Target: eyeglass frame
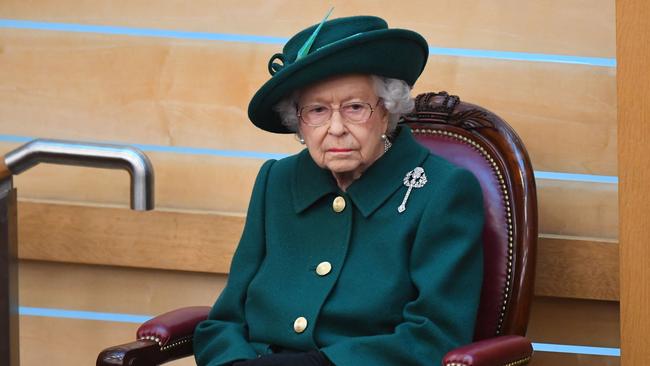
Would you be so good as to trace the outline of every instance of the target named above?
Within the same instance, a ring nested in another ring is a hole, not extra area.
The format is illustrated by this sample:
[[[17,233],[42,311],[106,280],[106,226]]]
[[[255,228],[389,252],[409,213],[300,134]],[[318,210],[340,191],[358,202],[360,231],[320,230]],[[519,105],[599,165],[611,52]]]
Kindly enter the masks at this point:
[[[374,108],[371,103],[365,102],[350,102],[341,104],[336,108],[331,108],[331,112],[329,117],[324,120],[322,124],[315,125],[307,123],[303,118],[301,113],[303,109],[312,106],[316,106],[319,104],[313,104],[307,105],[300,107],[297,106],[296,111],[297,116],[300,121],[308,126],[313,127],[321,127],[327,124],[327,122],[331,122],[332,117],[335,110],[339,111],[342,106],[355,103],[368,105],[371,111],[369,116],[365,120],[361,121],[353,121],[346,118],[341,113],[341,117],[348,123],[359,125],[365,123],[371,119],[374,112],[377,107],[382,100],[382,98],[378,98],[377,102],[376,102]]]

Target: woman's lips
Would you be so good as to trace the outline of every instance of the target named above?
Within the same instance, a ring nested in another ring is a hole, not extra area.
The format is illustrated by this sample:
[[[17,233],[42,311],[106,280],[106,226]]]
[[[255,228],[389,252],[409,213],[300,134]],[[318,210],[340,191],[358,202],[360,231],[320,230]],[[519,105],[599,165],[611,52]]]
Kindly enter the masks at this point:
[[[331,152],[351,152],[352,150],[353,149],[337,148],[331,148],[326,151]]]

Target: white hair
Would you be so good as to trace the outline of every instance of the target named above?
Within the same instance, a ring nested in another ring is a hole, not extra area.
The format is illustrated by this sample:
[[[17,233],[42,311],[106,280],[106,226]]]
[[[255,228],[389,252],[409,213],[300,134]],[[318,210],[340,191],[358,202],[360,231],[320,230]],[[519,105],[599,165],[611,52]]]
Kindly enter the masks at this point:
[[[388,123],[387,134],[391,134],[395,129],[402,115],[409,113],[414,109],[414,101],[411,95],[411,88],[405,81],[398,79],[383,77],[370,74],[376,94],[381,100],[388,113]],[[290,96],[286,97],[274,106],[274,110],[279,114],[283,125],[292,132],[297,133],[299,120],[297,115],[299,91],[295,91]]]

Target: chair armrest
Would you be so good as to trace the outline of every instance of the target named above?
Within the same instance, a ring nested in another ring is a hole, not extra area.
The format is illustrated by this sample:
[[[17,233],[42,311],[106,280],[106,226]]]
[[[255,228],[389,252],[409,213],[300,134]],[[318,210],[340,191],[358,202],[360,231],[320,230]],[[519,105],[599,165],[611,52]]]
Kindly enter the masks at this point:
[[[527,338],[515,335],[506,335],[475,342],[455,349],[446,354],[442,362],[444,366],[518,366],[528,364],[532,355],[533,351],[531,343]]]
[[[141,366],[152,366],[167,362],[193,354],[192,341],[194,330],[198,323],[206,319],[211,307],[187,307],[171,311],[151,319],[141,325],[137,331],[137,341],[108,348],[101,352],[97,359],[96,366],[122,365]]]

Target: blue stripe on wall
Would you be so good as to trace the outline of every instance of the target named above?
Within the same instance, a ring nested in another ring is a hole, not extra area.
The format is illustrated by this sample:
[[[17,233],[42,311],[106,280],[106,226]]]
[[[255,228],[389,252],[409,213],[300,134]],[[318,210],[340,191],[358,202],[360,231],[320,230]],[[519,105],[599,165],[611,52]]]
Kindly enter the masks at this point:
[[[536,62],[560,63],[607,67],[613,68],[616,67],[616,58],[610,58],[587,57],[577,56],[518,52],[500,51],[476,49],[452,48],[429,47],[431,55],[439,55],[478,58]]]
[[[290,154],[237,150],[228,150],[205,148],[174,146],[168,146],[144,144],[130,144],[102,141],[102,143],[109,143],[126,145],[136,147],[146,152],[160,152],[187,155],[204,155],[231,158],[241,158],[267,160],[270,159],[282,159]],[[618,184],[618,177],[614,176],[579,174],[557,172],[535,171],[535,177],[539,179],[599,183]],[[10,135],[0,135],[0,142],[15,143],[25,143],[34,139],[33,137]]]
[[[187,39],[214,41],[283,45],[289,38],[258,35],[216,33],[131,27],[66,23],[45,22],[9,19],[0,19],[0,28],[24,29],[84,33],[91,33],[132,36]],[[431,47],[429,49],[432,55],[440,55],[462,57],[495,59],[534,62],[543,62],[573,64],[606,67],[616,67],[616,58],[587,57],[566,55],[548,54],[475,49]]]
[[[250,43],[265,44],[278,44],[283,45],[289,38],[253,35],[215,33],[186,31],[115,26],[78,24],[29,21],[23,20],[0,19],[0,28],[24,29],[37,30],[82,33],[93,33],[113,35],[121,35],[145,37],[172,38],[216,41]]]
[[[140,324],[152,318],[150,315],[142,315],[85,311],[47,308],[29,307],[20,306],[19,309],[19,315],[26,316],[45,317],[101,321],[112,322],[135,323]],[[604,356],[620,356],[620,349],[616,348],[596,347],[571,345],[540,343],[533,343],[534,351],[543,352],[581,354]]]
[[[19,314],[23,316],[49,317],[54,318],[79,319],[82,320],[108,321],[115,322],[136,323],[140,324],[152,318],[152,316],[142,315],[111,313],[71,310],[47,308],[28,307],[20,306],[19,309]]]
[[[618,184],[618,176],[593,175],[568,173],[555,172],[539,171],[534,172],[536,179],[558,180],[567,181],[588,182],[595,183],[599,183]]]
[[[565,345],[559,344],[537,343],[533,343],[533,347],[535,351],[542,352],[567,353],[575,354],[579,354],[603,356],[607,356],[620,357],[620,348],[595,347],[587,346]]]

